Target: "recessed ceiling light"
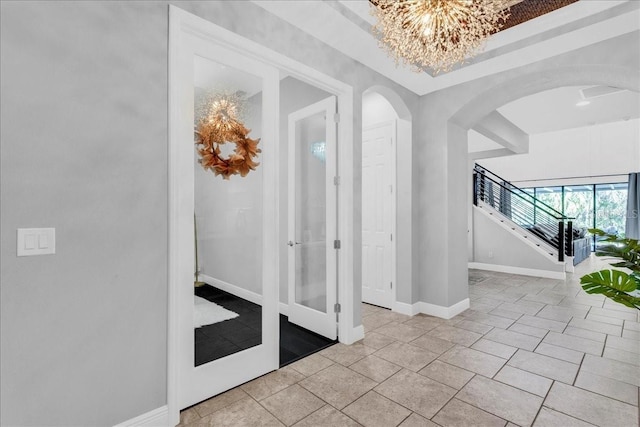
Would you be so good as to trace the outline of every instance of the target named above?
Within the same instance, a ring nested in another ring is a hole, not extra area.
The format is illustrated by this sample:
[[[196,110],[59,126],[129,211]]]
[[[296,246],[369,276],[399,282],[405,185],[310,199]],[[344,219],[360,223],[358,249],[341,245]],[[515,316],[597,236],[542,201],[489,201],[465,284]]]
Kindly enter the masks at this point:
[[[576,103],[576,106],[581,107],[586,106],[590,104],[590,101],[588,100],[583,100]]]

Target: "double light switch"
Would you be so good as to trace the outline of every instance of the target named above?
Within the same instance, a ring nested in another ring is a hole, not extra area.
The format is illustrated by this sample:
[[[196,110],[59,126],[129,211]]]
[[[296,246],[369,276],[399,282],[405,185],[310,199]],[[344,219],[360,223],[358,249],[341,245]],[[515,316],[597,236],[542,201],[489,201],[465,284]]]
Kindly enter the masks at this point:
[[[52,254],[55,254],[55,228],[30,228],[26,229],[17,229],[17,256],[26,256]]]

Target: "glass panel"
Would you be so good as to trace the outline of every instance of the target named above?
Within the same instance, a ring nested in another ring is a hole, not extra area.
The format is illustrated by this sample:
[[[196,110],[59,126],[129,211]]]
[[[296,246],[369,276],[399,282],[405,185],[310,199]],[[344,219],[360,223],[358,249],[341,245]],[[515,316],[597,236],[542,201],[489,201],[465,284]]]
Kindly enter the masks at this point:
[[[536,187],[536,198],[548,206],[558,211],[558,212],[562,212],[562,187]],[[536,217],[537,223],[541,218],[548,218],[548,214],[553,212],[549,210],[546,206],[536,208]],[[544,210],[548,213],[542,212],[540,212]]]
[[[568,186],[564,187],[565,191],[564,200],[564,213],[566,216],[575,218],[573,222],[574,229],[580,227],[593,228],[593,208],[594,198],[592,185],[580,185],[578,186]]]
[[[595,207],[596,211],[596,227],[612,234],[624,235],[625,230],[627,195],[628,183],[620,183],[618,184],[600,184],[596,185]]]
[[[197,149],[203,149],[205,145],[197,145],[194,151],[195,173],[194,180],[195,184],[196,268],[199,282],[194,288],[195,365],[198,366],[260,344],[262,340],[262,219],[263,215],[262,196],[263,181],[262,168],[258,166],[243,177],[239,174],[224,177],[204,168],[207,163]],[[256,139],[260,138],[262,118],[262,78],[198,57],[195,62],[195,128],[202,136],[208,128],[211,133],[214,150],[218,149],[216,164],[223,166],[238,145],[232,140],[240,140],[242,144],[248,143],[246,138]],[[240,133],[223,132],[213,133],[208,125],[216,125],[218,129],[234,129]],[[258,153],[252,160],[261,162]],[[218,172],[228,172],[219,165]],[[196,135],[196,142],[202,142],[202,138]],[[233,127],[234,123],[244,125]]]
[[[521,192],[517,191],[510,197],[511,207],[511,219],[517,224],[526,228],[530,228],[535,222],[535,218],[533,206],[534,188],[524,188]]]
[[[296,159],[295,163],[296,203],[296,261],[295,302],[310,308],[326,313],[327,309],[326,282],[326,174],[325,141],[326,126],[324,111],[305,118],[296,122]]]

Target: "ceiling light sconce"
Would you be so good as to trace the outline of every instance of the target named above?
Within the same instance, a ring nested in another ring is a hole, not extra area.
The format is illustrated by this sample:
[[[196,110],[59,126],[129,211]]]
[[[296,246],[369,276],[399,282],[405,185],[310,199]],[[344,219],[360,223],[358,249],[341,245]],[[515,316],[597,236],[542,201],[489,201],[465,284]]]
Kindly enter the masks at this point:
[[[378,19],[372,31],[378,37],[380,44],[398,64],[402,63],[411,67],[413,71],[422,72],[426,69],[433,69],[436,73],[450,71],[454,65],[474,56],[480,51],[488,37],[502,28],[509,15],[509,9],[514,0],[369,0],[372,6],[371,13]]]
[[[243,177],[260,164],[253,159],[262,151],[258,148],[259,139],[252,139],[247,136],[251,131],[240,121],[240,116],[244,109],[244,101],[240,92],[231,94],[217,93],[211,93],[207,95],[196,109],[196,115],[198,122],[195,133],[197,151],[200,156],[199,162],[205,170],[211,170],[216,175],[222,175],[223,179],[228,180],[230,176],[239,174]],[[226,158],[222,157],[222,151],[221,146],[227,143],[234,143],[236,147],[232,154]]]
[[[574,104],[578,107],[582,107],[586,106],[590,104],[590,101],[588,100],[582,100]]]

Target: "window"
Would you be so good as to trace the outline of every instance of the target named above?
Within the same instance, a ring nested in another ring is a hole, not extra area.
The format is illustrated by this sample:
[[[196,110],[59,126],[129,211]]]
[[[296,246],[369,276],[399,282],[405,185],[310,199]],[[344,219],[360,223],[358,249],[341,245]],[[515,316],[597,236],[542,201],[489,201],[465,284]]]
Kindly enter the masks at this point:
[[[564,186],[564,215],[573,218],[573,227],[582,227],[593,228],[594,214],[593,208],[594,204],[594,198],[593,185],[581,185],[577,186]]]
[[[555,214],[550,208],[558,212],[562,213],[563,208],[562,197],[562,191],[563,187],[536,187],[535,192],[536,198],[544,204],[544,205],[536,208],[536,216],[537,218],[540,214],[541,209],[548,214],[553,215]],[[546,214],[542,214],[543,218]]]
[[[617,184],[599,184],[595,186],[595,227],[613,234],[624,234],[625,229],[628,183],[621,183]]]
[[[625,230],[627,194],[628,190],[628,183],[624,183],[599,184],[547,187],[539,187],[522,189],[527,193],[535,196],[540,203],[536,207],[532,220],[528,216],[516,222],[523,226],[538,223],[539,218],[546,217],[544,211],[551,213],[549,207],[554,209],[566,216],[573,218],[573,229],[582,227],[589,228],[598,228],[613,234],[623,235]],[[592,247],[595,243],[595,236]]]

